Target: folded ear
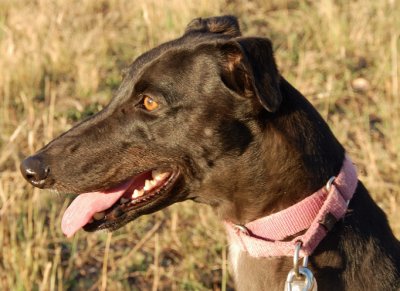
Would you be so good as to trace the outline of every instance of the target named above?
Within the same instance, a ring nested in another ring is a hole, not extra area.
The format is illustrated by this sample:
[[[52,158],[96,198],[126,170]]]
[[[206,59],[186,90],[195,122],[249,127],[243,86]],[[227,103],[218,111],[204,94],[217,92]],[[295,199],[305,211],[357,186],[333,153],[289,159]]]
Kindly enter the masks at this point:
[[[234,16],[228,15],[216,17],[206,18],[197,18],[191,21],[188,25],[185,31],[185,35],[192,33],[212,33],[221,34],[232,37],[237,37],[241,35],[239,24],[237,18]]]
[[[273,55],[272,45],[269,39],[263,38],[240,38],[223,43],[220,48],[223,56],[222,67],[222,78],[225,84],[231,89],[235,91],[239,94],[246,97],[256,97],[263,107],[270,112],[274,112],[278,109],[282,99],[279,85],[280,79],[277,67]]]

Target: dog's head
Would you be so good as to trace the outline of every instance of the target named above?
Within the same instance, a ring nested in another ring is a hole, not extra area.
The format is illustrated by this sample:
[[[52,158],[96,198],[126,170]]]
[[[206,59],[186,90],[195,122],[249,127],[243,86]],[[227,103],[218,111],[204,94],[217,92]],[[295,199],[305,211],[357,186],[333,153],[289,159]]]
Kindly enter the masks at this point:
[[[230,16],[202,19],[195,19],[188,26],[183,36],[153,49],[137,58],[131,66],[117,93],[108,106],[55,139],[34,155],[27,158],[21,163],[21,170],[25,178],[36,187],[80,194],[66,212],[63,222],[64,232],[69,236],[82,227],[89,231],[105,228],[116,229],[139,216],[153,212],[178,201],[193,199],[219,207],[221,201],[228,199],[232,203],[240,202],[240,197],[233,198],[232,194],[242,190],[245,186],[251,190],[251,177],[260,172],[256,165],[249,173],[246,167],[257,160],[259,153],[248,148],[260,146],[258,137],[262,135],[264,124],[259,120],[278,111],[282,99],[279,87],[279,76],[273,57],[271,44],[268,39],[241,37],[237,19]],[[239,174],[245,179],[235,179]]]

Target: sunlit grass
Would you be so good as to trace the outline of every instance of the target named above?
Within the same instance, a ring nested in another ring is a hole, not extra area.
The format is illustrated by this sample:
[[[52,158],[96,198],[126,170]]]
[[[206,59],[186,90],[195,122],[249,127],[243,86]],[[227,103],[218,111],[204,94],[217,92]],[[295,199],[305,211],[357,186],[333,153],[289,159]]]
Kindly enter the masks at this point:
[[[140,218],[112,235],[105,233],[88,234],[81,232],[69,241],[60,232],[61,214],[68,203],[64,196],[32,188],[24,182],[18,171],[20,159],[38,149],[77,120],[102,108],[109,100],[121,81],[121,72],[139,54],[160,43],[180,35],[189,21],[196,17],[230,13],[239,16],[244,34],[270,37],[275,45],[277,62],[282,73],[309,98],[327,120],[358,166],[361,177],[378,203],[386,212],[396,235],[400,237],[400,154],[399,33],[400,9],[396,1],[276,1],[228,1],[192,1],[68,0],[0,0],[0,290],[95,290],[99,289],[118,290],[200,290],[219,289],[232,286],[231,278],[226,279],[226,242],[222,226],[208,207],[188,202],[174,206],[153,215]],[[362,78],[365,86],[357,87],[356,78]]]

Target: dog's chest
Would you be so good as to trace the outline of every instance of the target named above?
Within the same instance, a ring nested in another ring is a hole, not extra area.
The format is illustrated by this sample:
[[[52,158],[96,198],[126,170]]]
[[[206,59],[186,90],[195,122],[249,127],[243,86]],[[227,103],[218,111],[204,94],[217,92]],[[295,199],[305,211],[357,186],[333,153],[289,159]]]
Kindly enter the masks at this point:
[[[249,256],[246,252],[242,250],[240,246],[236,244],[230,244],[229,251],[229,256],[231,269],[235,282],[236,288],[238,291],[245,290],[251,290],[256,291],[260,290],[280,291],[284,289],[287,273],[292,267],[292,259],[288,258],[256,258]]]
[[[242,251],[239,245],[235,244],[231,244],[229,248],[229,254],[230,262],[233,273],[236,281],[238,274],[239,261]]]

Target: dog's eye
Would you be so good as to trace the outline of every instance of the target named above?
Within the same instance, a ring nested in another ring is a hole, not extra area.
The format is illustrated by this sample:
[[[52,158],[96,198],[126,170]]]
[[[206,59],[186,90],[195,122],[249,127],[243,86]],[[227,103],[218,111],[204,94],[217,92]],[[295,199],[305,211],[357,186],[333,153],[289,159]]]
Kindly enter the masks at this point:
[[[149,111],[153,111],[159,107],[159,104],[151,97],[147,95],[145,95],[143,99],[143,105],[145,109]]]

